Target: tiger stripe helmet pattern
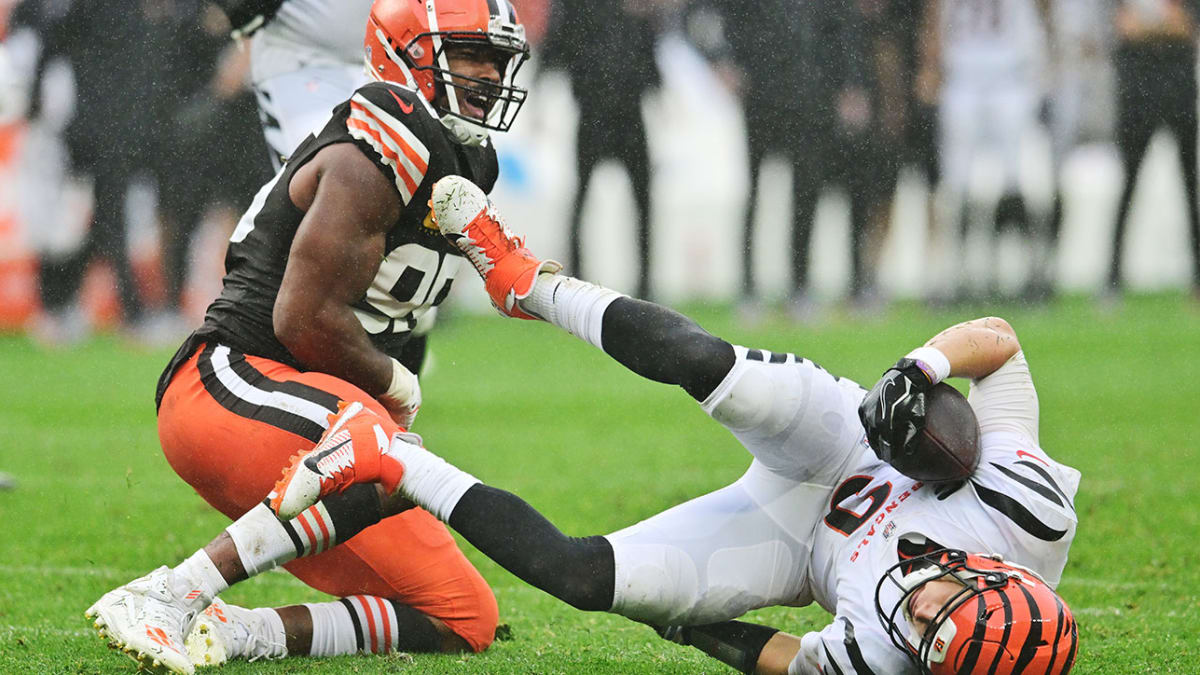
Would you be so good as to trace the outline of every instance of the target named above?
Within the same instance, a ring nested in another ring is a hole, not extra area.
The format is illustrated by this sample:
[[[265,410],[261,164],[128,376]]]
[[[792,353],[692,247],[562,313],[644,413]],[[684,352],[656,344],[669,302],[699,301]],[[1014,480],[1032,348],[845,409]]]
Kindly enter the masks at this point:
[[[514,85],[515,75],[529,55],[524,27],[509,0],[375,0],[368,18],[364,43],[366,66],[372,78],[396,83],[419,92],[459,144],[482,145],[490,131],[508,131],[528,92]],[[485,47],[494,53],[501,79],[499,84],[455,73],[451,70],[447,56],[447,47]],[[487,100],[486,117],[480,120],[461,113],[454,89],[464,89]]]
[[[1004,561],[998,556],[965,553],[959,550],[943,549],[893,565],[881,579],[876,590],[876,610],[893,643],[909,655],[921,673],[929,675],[966,675],[972,673],[1060,675],[1070,672],[1078,650],[1078,627],[1069,608],[1059,595],[1028,569]],[[941,609],[923,634],[917,635],[911,622],[910,601],[919,588],[937,579],[953,580],[964,586]],[[880,592],[890,584],[901,589],[900,600],[888,611],[881,605]]]

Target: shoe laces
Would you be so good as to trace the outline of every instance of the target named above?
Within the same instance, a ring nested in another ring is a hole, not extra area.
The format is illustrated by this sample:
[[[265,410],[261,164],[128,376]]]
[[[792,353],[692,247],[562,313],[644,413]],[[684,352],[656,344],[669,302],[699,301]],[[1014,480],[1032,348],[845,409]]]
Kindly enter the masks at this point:
[[[481,235],[483,239],[481,248],[486,249],[490,253],[494,252],[499,255],[488,255],[493,261],[508,253],[524,248],[524,237],[512,234],[501,217],[494,212],[494,208],[490,203],[479,215],[494,224],[498,237],[491,236],[490,228],[472,228]],[[476,240],[474,235],[471,240]]]
[[[286,653],[286,649],[285,645],[275,642],[266,638],[261,637],[253,632],[249,632],[246,639],[245,653],[248,655],[247,662],[253,662],[263,659],[270,660],[276,658],[281,658]]]
[[[212,616],[209,621],[210,625],[226,634],[228,645],[234,655],[245,658],[250,662],[281,657],[285,654],[287,647],[264,636],[267,623],[253,610],[225,604],[221,607],[221,616],[223,620],[217,616]]]

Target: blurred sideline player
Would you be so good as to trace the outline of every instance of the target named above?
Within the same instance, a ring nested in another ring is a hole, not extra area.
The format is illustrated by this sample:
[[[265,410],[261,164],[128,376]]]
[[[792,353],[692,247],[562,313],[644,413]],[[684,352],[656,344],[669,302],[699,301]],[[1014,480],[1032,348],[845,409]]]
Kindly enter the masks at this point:
[[[1047,127],[1050,132],[1054,186],[1054,199],[1045,242],[1048,247],[1045,257],[1050,269],[1042,280],[1047,286],[1038,290],[1039,294],[1051,294],[1055,280],[1052,271],[1064,216],[1063,187],[1063,169],[1072,152],[1089,142],[1104,142],[1112,139],[1114,97],[1111,58],[1114,37],[1111,25],[1110,9],[1106,0],[1052,0],[1052,58],[1053,88],[1048,98],[1049,118]]]
[[[966,254],[971,228],[986,225],[990,242],[1002,226],[1012,225],[1030,245],[1033,270],[1044,266],[1035,256],[1042,248],[1032,245],[1037,229],[1020,190],[1019,179],[1022,139],[1037,125],[1042,96],[1039,72],[1044,62],[1046,35],[1046,6],[1039,0],[927,0],[931,33],[927,38],[935,47],[927,52],[937,59],[937,79],[940,85],[941,187],[951,214],[947,222],[960,224],[957,233],[965,255],[955,256],[965,265],[954,280],[964,294],[979,290],[990,295],[995,288],[974,289],[964,288],[969,281],[982,275],[965,271],[972,257]],[[979,157],[992,154],[1000,159],[1003,172],[999,198],[991,209],[985,209],[978,196],[971,196],[970,179]],[[981,276],[989,286],[995,284],[996,269]]]
[[[348,98],[352,92],[369,80],[363,68],[362,32],[372,5],[371,0],[224,0],[222,4],[235,28],[234,36],[250,39],[251,75],[259,107],[264,136],[271,150],[271,158],[277,170],[306,137],[324,124],[333,108]]]
[[[262,502],[289,456],[319,440],[340,400],[366,406],[379,415],[378,438],[385,439],[410,425],[421,401],[414,356],[407,350],[411,333],[424,315],[445,298],[460,266],[461,253],[430,224],[429,202],[432,183],[448,173],[467,173],[490,190],[499,169],[488,131],[508,129],[526,94],[512,80],[528,54],[521,24],[504,0],[376,0],[366,30],[365,47],[374,80],[336,108],[327,126],[303,142],[275,178],[261,189],[230,238],[223,292],[209,307],[203,324],[179,349],[158,383],[159,433],[165,455],[175,471],[215,508],[237,521],[175,569],[161,568],[104,596],[86,612],[109,642],[152,669],[191,673],[192,664],[309,654],[320,656],[361,652],[482,650],[492,642],[497,618],[496,599],[440,522],[405,501],[381,497],[374,486],[346,490],[289,521],[278,520]],[[288,562],[287,570],[307,584],[342,600],[287,608],[246,610],[213,601],[229,585]]]
[[[297,511],[317,495],[387,472],[402,473],[399,491],[450,524],[472,544],[519,577],[580,609],[610,611],[657,627],[666,638],[691,644],[747,673],[1068,672],[1077,653],[1077,625],[1055,592],[1078,521],[1072,502],[1080,475],[1047,455],[1038,444],[1038,401],[1027,363],[1012,327],[1000,318],[982,318],[947,328],[899,361],[870,392],[795,355],[730,345],[673,311],[574,278],[540,273],[544,266],[501,224],[481,190],[453,176],[434,188],[434,206],[439,226],[474,262],[495,305],[508,315],[545,320],[599,348],[642,377],[680,386],[755,456],[748,470],[736,483],[607,536],[568,538],[518,497],[483,484],[401,435],[379,456],[380,444],[363,434],[377,419],[371,411],[346,411],[338,420],[353,438],[354,465],[335,474],[321,464],[319,449],[292,463],[271,504],[281,513]],[[978,421],[980,463],[968,481],[938,486],[908,479],[879,458],[864,437],[864,422],[875,447],[911,449],[908,440],[924,426],[925,391],[947,376],[971,377],[970,403]],[[775,605],[802,606],[814,601],[836,616],[826,628],[799,637],[733,619],[752,609]]]

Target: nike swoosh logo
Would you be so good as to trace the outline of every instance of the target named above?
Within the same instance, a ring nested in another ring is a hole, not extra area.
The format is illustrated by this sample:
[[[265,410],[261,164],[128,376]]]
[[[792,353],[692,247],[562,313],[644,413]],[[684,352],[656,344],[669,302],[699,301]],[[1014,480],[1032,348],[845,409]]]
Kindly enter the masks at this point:
[[[885,382],[880,397],[880,422],[886,421],[889,410],[884,404],[888,400],[888,396],[887,396],[889,388],[894,386],[894,381]]]
[[[317,473],[317,465],[320,461],[334,452],[343,446],[351,442],[352,440],[348,439],[316,455],[308,457],[305,462],[309,469],[310,469]]]
[[[389,92],[396,101],[401,109],[405,114],[409,114],[413,111],[414,107],[412,104],[407,104],[401,100],[401,98],[393,91],[389,90]]]

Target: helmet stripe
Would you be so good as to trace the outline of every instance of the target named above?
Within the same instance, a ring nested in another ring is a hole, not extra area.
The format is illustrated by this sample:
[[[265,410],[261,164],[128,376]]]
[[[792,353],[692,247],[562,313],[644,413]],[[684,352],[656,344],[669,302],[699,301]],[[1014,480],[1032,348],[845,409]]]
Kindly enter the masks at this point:
[[[1018,656],[1017,662],[1014,668],[1014,672],[1021,672],[1035,656],[1039,647],[1043,644],[1042,635],[1042,616],[1035,599],[1022,583],[1016,582],[1016,587],[1020,589],[1029,606],[1029,633]]]
[[[988,673],[995,673],[1003,657],[1007,651],[1008,642],[1011,635],[1014,622],[1013,609],[1012,603],[1004,588],[996,589],[997,595],[1001,598],[1004,615],[1004,628],[1000,641],[1001,649],[996,650],[995,655],[989,669]],[[1020,668],[1017,668],[1015,672],[1020,672]]]
[[[1062,669],[1059,675],[1064,675],[1069,672],[1073,664],[1077,654],[1078,640],[1077,624],[1072,618],[1067,620],[1070,622],[1070,633],[1071,643],[1066,660]]]
[[[1060,641],[1066,629],[1066,621],[1064,615],[1064,606],[1062,600],[1055,593],[1055,597],[1057,608],[1057,624],[1049,663],[1046,670],[1045,675],[1052,675],[1054,666],[1058,655]]]
[[[970,641],[967,653],[957,672],[968,675],[973,671],[980,654],[987,629],[986,616],[986,602],[982,593],[976,596],[977,613],[974,632]]]

